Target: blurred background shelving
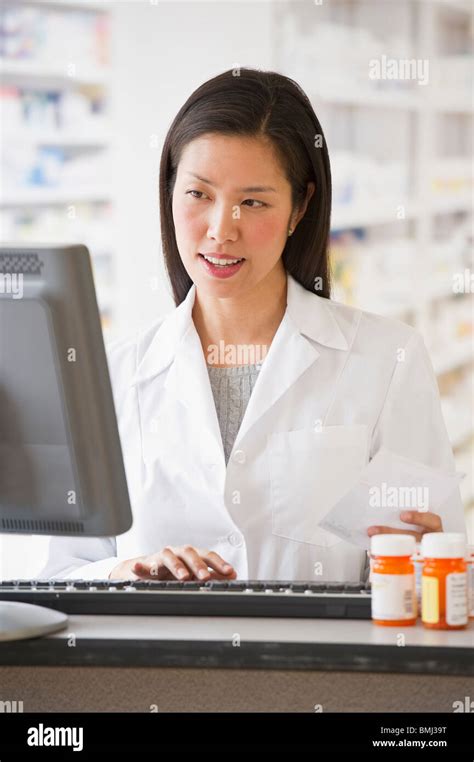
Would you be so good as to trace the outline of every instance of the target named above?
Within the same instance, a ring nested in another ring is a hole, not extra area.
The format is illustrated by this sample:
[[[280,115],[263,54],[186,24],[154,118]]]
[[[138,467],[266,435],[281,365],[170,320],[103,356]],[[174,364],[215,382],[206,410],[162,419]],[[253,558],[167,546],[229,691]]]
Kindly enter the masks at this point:
[[[328,141],[333,177],[332,253],[333,299],[408,322],[421,331],[430,353],[442,397],[443,412],[459,469],[467,473],[461,487],[472,540],[474,518],[473,443],[474,366],[473,305],[473,217],[472,150],[474,105],[473,94],[473,7],[471,3],[433,0],[394,3],[359,0],[337,0],[312,7],[310,3],[286,2],[274,4],[274,67],[299,82],[312,100]],[[418,60],[417,78],[370,78],[367,71],[370,60]]]
[[[467,474],[461,485],[470,539],[474,544],[473,417],[474,388],[473,285],[473,45],[474,11],[470,0],[306,0],[279,0],[255,3],[160,0],[105,0],[101,2],[62,0],[3,0],[0,16],[0,238],[11,241],[70,241],[86,243],[91,251],[106,341],[126,335],[174,307],[161,256],[158,196],[159,159],[165,134],[174,116],[194,88],[217,73],[239,65],[279,71],[295,79],[309,95],[328,141],[333,179],[332,249],[333,299],[413,324],[425,339],[438,380],[446,424],[459,469]],[[418,78],[370,78],[369,61],[386,59],[420,61]],[[9,537],[7,562],[11,571],[16,563],[15,541]],[[44,560],[34,551],[39,569]],[[31,538],[39,546],[44,538]]]
[[[113,189],[109,182],[112,140],[109,106],[110,52],[110,3],[86,2],[53,2],[4,0],[0,13],[0,95],[1,143],[0,227],[2,240],[13,241],[82,242],[88,246],[91,253],[104,332],[109,333],[113,314],[114,254]]]

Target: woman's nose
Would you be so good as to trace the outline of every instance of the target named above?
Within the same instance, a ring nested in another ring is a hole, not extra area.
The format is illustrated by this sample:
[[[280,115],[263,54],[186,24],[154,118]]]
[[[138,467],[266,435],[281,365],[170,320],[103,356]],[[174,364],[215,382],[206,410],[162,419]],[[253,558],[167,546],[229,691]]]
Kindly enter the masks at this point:
[[[233,207],[226,207],[215,211],[209,223],[208,230],[208,236],[219,242],[224,242],[227,240],[234,240],[236,236],[238,220],[234,218]]]

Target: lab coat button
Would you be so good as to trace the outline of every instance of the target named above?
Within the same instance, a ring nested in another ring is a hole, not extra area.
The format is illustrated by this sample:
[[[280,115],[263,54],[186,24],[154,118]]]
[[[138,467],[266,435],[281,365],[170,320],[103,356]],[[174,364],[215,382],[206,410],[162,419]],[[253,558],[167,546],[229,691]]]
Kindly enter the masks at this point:
[[[229,535],[228,538],[230,544],[235,547],[239,547],[243,545],[243,540],[240,534],[235,532]]]
[[[245,453],[243,450],[236,450],[233,456],[234,461],[238,463],[242,464],[244,463],[246,458]]]

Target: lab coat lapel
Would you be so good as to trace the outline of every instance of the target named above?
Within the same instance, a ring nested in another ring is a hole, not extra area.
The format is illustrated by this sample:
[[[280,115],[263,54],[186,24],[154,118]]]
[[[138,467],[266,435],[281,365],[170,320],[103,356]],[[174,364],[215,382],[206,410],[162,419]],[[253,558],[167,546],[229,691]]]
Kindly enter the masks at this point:
[[[165,384],[167,404],[182,404],[189,410],[189,419],[192,423],[193,431],[206,451],[206,457],[211,461],[221,461],[225,467],[225,456],[216,408],[209,377],[205,358],[200,339],[192,320],[176,351],[175,358],[166,380]],[[206,431],[210,436],[205,436]]]
[[[288,273],[287,292],[287,309],[264,360],[260,373],[249,401],[237,438],[239,443],[255,424],[320,356],[320,352],[312,340],[339,350],[348,350],[348,343],[342,331],[328,307],[327,300],[307,290]]]
[[[185,406],[189,412],[189,419],[192,423],[192,432],[205,441],[206,454],[209,459],[215,461],[221,459],[225,465],[225,457],[216,409],[201,343],[192,318],[192,309],[194,304],[196,287],[193,283],[184,301],[165,318],[139,363],[133,382],[138,387],[141,415],[146,418],[152,415],[152,410],[156,408],[156,391],[152,380],[167,369],[160,408],[165,408],[167,412],[167,419],[178,421],[177,407]],[[190,430],[179,433],[182,437],[190,434]],[[211,435],[203,437],[207,430]]]
[[[295,330],[291,320],[286,312],[273,339],[262,366],[244,415],[238,435],[239,443],[247,433],[258,421],[297,380],[301,375],[319,356],[319,351]]]

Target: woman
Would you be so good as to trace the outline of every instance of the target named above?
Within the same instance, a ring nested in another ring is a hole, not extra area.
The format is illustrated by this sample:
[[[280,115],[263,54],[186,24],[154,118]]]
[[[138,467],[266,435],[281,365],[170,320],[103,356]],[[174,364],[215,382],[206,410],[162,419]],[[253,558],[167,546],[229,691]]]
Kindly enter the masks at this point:
[[[441,469],[454,470],[453,456],[444,425],[434,373],[421,336],[408,325],[330,301],[328,254],[331,205],[330,163],[323,131],[308,99],[295,82],[277,73],[243,69],[222,73],[198,88],[179,111],[165,139],[160,168],[161,227],[164,255],[177,309],[134,338],[110,346],[110,366],[134,519],[132,530],[116,538],[90,539],[52,538],[49,575],[80,578],[279,579],[360,580],[366,571],[366,552],[319,528],[318,522],[347,490],[380,447]],[[400,516],[418,540],[424,532],[443,530],[440,514],[413,510]],[[445,507],[444,530],[465,531],[459,490]],[[367,528],[368,533],[398,531],[382,526]]]

